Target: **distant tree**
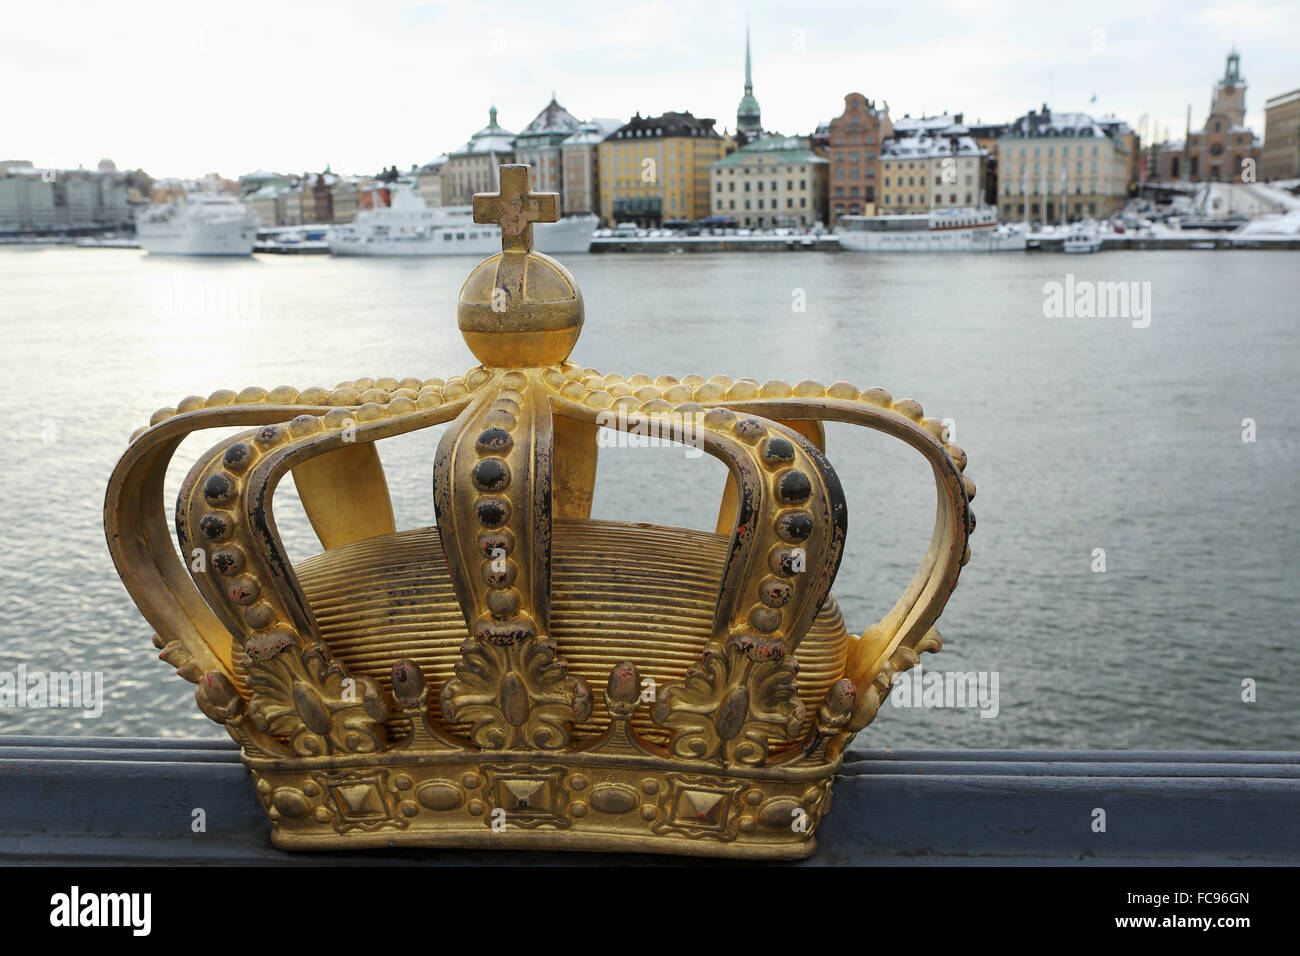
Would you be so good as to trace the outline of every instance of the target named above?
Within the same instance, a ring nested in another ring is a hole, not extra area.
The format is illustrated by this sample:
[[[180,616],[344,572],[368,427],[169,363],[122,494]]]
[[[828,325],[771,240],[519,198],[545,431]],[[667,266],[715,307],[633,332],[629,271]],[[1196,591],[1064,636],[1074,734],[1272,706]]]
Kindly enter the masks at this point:
[[[140,169],[129,171],[125,174],[125,184],[128,190],[132,188],[138,189],[141,196],[148,198],[152,196],[153,184],[153,179],[147,173]]]

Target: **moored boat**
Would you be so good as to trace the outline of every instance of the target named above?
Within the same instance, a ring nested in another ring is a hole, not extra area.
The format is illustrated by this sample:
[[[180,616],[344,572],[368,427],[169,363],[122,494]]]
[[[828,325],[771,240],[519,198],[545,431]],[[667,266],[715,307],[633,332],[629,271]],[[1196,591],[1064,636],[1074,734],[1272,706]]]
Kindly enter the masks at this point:
[[[185,201],[156,205],[140,213],[136,221],[136,236],[139,246],[151,254],[203,256],[246,256],[252,253],[260,220],[233,196],[217,193],[201,193],[189,196]]]
[[[848,250],[872,252],[980,252],[1025,251],[1026,238],[1023,232],[997,221],[995,209],[989,208],[951,208],[916,214],[841,217],[836,230],[841,246]]]
[[[500,249],[500,226],[494,223],[475,223],[471,206],[428,207],[414,188],[406,184],[398,184],[393,188],[390,206],[359,210],[353,223],[331,227],[328,240],[333,255],[376,256],[490,255]],[[567,217],[552,223],[537,223],[533,225],[535,247],[544,253],[561,254],[587,251],[599,220],[594,215]]]
[[[1084,254],[1097,252],[1101,248],[1102,241],[1095,228],[1080,224],[1075,224],[1068,232],[1063,242],[1063,251],[1068,254]]]

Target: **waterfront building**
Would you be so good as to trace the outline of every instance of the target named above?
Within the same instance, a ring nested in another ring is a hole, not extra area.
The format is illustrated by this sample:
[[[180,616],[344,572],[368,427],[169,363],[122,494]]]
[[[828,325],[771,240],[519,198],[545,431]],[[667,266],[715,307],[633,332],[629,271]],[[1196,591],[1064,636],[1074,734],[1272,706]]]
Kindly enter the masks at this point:
[[[1186,142],[1186,178],[1195,182],[1241,180],[1246,159],[1259,163],[1260,144],[1254,133],[1245,126],[1245,97],[1247,85],[1240,73],[1240,56],[1234,49],[1227,57],[1224,75],[1213,87],[1210,109],[1204,127],[1198,132],[1189,132]]]
[[[247,209],[259,219],[264,226],[269,227],[284,225],[280,220],[277,205],[277,199],[280,193],[290,187],[274,182],[268,182],[252,192],[245,195],[243,201]],[[241,177],[241,185],[245,178]]]
[[[1120,143],[1127,156],[1126,177],[1126,187],[1134,191],[1141,178],[1142,154],[1139,136],[1126,122],[1111,115],[1095,120],[1108,136]]]
[[[532,166],[531,183],[534,191],[563,194],[562,143],[578,129],[581,122],[558,103],[553,93],[550,101],[536,117],[516,136],[513,144],[514,162]]]
[[[831,227],[841,215],[875,215],[880,171],[879,152],[885,140],[894,134],[887,103],[880,106],[860,93],[853,92],[846,95],[844,112],[830,121],[827,134],[829,139],[829,202]]]
[[[340,181],[339,177],[331,172],[327,165],[326,170],[319,174],[304,174],[300,193],[301,199],[301,213],[300,224],[326,224],[333,221],[333,189]]]
[[[281,226],[296,226],[304,224],[303,211],[303,204],[304,188],[300,182],[282,190],[276,197],[276,222]]]
[[[350,177],[344,177],[330,187],[331,216],[329,222],[337,224],[351,223],[354,219],[359,206],[359,192],[360,180]]]
[[[950,121],[945,127],[902,126],[903,119],[895,126],[895,137],[886,140],[881,149],[879,160],[879,198],[876,210],[882,214],[917,214],[943,208],[977,208],[983,206],[987,158],[987,153],[979,147],[963,126]]]
[[[111,161],[101,161],[97,169],[58,170],[38,168],[28,161],[11,160],[0,164],[0,232],[12,233],[126,228],[131,220],[128,204],[127,174],[118,171]]]
[[[829,155],[831,143],[830,126],[830,121],[820,121],[810,137],[811,147],[820,154]]]
[[[29,232],[54,230],[57,221],[53,183],[44,181],[41,177],[41,170],[32,168],[30,164],[23,168],[10,164],[0,181],[0,232]]]
[[[488,125],[473,134],[465,144],[449,153],[443,167],[443,205],[470,205],[475,193],[498,191],[498,165],[514,163],[513,144],[516,135],[498,124],[496,106],[490,106]]]
[[[998,204],[1001,220],[1027,220],[1058,224],[1084,218],[1105,218],[1122,209],[1127,199],[1129,160],[1124,139],[1111,136],[1094,118],[1083,112],[1051,112],[1045,103],[1040,111],[1032,110],[1017,119],[999,140]]]
[[[987,156],[984,184],[984,201],[991,206],[997,206],[997,186],[999,171],[998,140],[1010,129],[1010,123],[1001,122],[986,123],[978,119],[973,123],[966,123],[970,135],[978,147],[984,150]],[[958,113],[955,118],[961,123],[964,114]]]
[[[1259,177],[1260,181],[1300,178],[1300,88],[1274,97],[1266,101],[1264,139],[1259,165]]]
[[[438,207],[445,204],[444,199],[445,184],[444,171],[448,155],[444,154],[415,170],[415,177],[417,181],[418,191],[426,207]]]
[[[826,221],[827,188],[830,164],[827,158],[814,152],[809,137],[769,135],[741,147],[710,166],[711,217],[717,219],[732,219],[739,226],[763,229],[777,227],[808,228]]]
[[[737,144],[741,146],[763,136],[760,105],[753,93],[752,73],[749,30],[746,26],[744,93],[737,108],[736,133]]]
[[[154,181],[151,192],[150,199],[151,204],[162,204],[172,202],[185,202],[191,187],[183,180],[172,177],[166,177]]]
[[[1147,149],[1147,161],[1148,179],[1159,181],[1175,181],[1183,179],[1186,169],[1186,140],[1174,140],[1151,144]]]
[[[666,112],[659,116],[642,117],[639,113],[600,143],[599,156],[601,218],[606,225],[630,220],[648,226],[672,220],[699,220],[710,216],[710,165],[726,155],[726,139],[716,131],[714,118],[699,118],[688,112]]]
[[[562,180],[561,199],[561,215],[601,214],[599,160],[601,142],[624,124],[624,120],[598,117],[583,123],[561,143]]]

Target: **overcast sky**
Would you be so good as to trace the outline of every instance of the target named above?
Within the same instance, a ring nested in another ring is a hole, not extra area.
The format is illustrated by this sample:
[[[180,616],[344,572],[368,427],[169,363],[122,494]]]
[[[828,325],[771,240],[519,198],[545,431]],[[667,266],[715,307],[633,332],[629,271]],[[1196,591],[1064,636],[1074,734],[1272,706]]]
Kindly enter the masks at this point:
[[[1300,87],[1300,4],[1295,0],[1020,2],[1013,0],[937,0],[933,2],[642,2],[412,3],[395,0],[321,0],[300,4],[261,0],[82,3],[41,1],[5,6],[0,46],[4,107],[0,155],[54,167],[93,166],[103,155],[156,176],[237,175],[251,170],[369,172],[394,163],[403,169],[454,148],[486,123],[489,104],[497,104],[500,124],[517,132],[546,104],[553,88],[561,104],[580,118],[689,110],[732,128],[742,87],[745,21],[751,24],[755,87],[766,129],[802,134],[842,111],[844,93],[855,90],[888,103],[893,116],[961,110],[970,119],[1007,121],[1046,101],[1055,109],[1118,115],[1136,126],[1145,113],[1157,131],[1181,138],[1187,104],[1195,127],[1203,121],[1229,46],[1236,44],[1248,86],[1248,121],[1261,136],[1264,99]]]

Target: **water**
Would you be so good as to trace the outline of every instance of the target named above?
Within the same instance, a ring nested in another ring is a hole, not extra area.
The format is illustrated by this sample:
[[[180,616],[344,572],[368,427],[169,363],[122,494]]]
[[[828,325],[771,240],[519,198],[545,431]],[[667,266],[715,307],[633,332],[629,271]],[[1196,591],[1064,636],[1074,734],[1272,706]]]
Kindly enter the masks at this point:
[[[946,648],[923,659],[926,669],[997,672],[1001,697],[996,719],[971,710],[884,708],[859,743],[870,746],[921,747],[1294,749],[1300,746],[1300,675],[1294,608],[1300,535],[1295,478],[1300,449],[1294,436],[1300,261],[1293,252],[1168,252],[953,257],[792,254],[566,257],[584,292],[588,321],[572,358],[605,371],[745,376],[877,385],[922,402],[928,416],[952,417],[978,490],[973,557],[939,624]],[[357,376],[451,376],[474,364],[455,327],[454,304],[471,259],[413,261],[280,257],[212,262],[150,258],[132,250],[0,249],[0,309],[8,394],[0,555],[0,669],[103,671],[107,701],[101,718],[66,710],[0,710],[0,733],[223,736],[194,706],[191,687],[155,657],[149,631],[114,574],[101,529],[103,486],[129,435],[157,408],[223,387],[331,385]],[[850,497],[850,543],[835,589],[851,629],[862,630],[893,605],[925,549],[934,515],[928,470],[907,450],[849,426],[831,426],[828,450]],[[688,462],[670,449],[603,451],[594,514],[712,528],[725,472],[712,458]],[[1044,318],[1044,285],[1069,271],[1080,280],[1151,282],[1151,325],[1138,329],[1127,319]],[[429,477],[436,433],[383,445],[399,528],[432,523]],[[285,504],[276,513],[294,557],[312,553],[310,530]],[[169,490],[209,442],[209,437],[182,446]],[[1257,442],[1242,442],[1244,418],[1256,420]],[[1257,701],[1242,702],[1244,679],[1257,681]],[[1096,548],[1105,548],[1106,572],[1093,572]]]

